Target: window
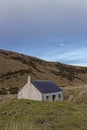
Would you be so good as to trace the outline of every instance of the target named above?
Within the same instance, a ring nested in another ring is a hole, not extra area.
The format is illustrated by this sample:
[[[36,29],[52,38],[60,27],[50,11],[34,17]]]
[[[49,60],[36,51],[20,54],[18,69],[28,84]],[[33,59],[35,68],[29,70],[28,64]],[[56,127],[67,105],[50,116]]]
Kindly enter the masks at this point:
[[[61,97],[61,94],[58,95],[60,100]]]
[[[49,96],[46,96],[46,100],[49,100]]]

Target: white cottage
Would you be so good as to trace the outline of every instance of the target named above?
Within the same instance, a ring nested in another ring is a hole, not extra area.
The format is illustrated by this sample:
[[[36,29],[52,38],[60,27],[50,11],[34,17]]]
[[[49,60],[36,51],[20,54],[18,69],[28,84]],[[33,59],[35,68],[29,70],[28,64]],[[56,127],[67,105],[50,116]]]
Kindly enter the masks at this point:
[[[39,80],[31,81],[31,77],[29,75],[28,77],[28,81],[26,85],[19,91],[18,95],[18,99],[27,99],[41,101],[43,100],[48,101],[63,101],[63,92],[61,88],[57,86],[56,85],[56,84],[50,81]]]

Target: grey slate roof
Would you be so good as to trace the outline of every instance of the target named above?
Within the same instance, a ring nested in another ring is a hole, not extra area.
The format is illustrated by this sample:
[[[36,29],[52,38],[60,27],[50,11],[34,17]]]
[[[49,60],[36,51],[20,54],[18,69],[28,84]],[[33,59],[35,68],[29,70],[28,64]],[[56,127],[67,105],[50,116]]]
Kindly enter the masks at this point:
[[[45,93],[50,93],[62,91],[62,89],[54,83],[50,81],[48,81],[36,80],[37,81],[32,81],[32,83],[40,92],[44,94]]]

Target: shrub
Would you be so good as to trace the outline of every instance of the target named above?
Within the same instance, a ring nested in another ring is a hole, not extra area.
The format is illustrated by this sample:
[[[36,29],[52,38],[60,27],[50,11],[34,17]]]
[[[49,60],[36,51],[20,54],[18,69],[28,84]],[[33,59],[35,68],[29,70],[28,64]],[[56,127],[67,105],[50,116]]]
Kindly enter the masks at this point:
[[[18,92],[18,87],[12,87],[14,88],[9,88],[10,95],[11,94],[17,94]]]
[[[7,90],[5,88],[1,88],[0,91],[0,95],[2,95],[7,94]]]

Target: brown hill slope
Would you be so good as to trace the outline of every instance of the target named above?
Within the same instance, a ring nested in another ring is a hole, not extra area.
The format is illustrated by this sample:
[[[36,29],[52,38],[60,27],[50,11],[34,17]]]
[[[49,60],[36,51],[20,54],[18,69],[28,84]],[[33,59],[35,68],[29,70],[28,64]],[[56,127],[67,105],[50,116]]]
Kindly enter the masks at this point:
[[[27,76],[30,75],[31,75],[33,80],[36,79],[50,80],[55,82],[56,84],[61,86],[63,87],[67,87],[74,86],[78,87],[82,85],[86,85],[87,83],[87,68],[85,67],[77,67],[63,64],[55,62],[48,62],[34,57],[28,56],[21,54],[9,51],[1,50],[0,51],[0,89],[3,88],[7,89],[16,87],[19,88],[23,87],[26,82]]]

